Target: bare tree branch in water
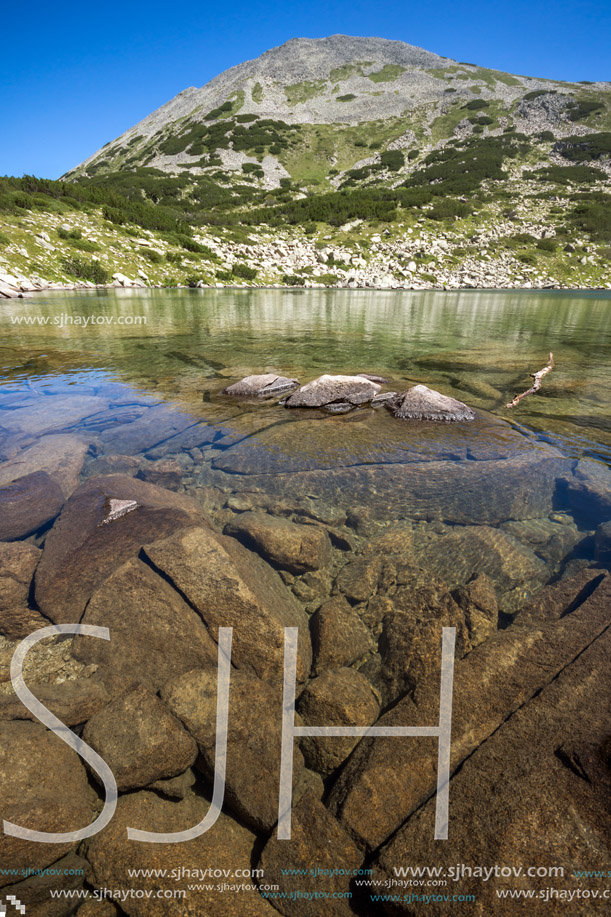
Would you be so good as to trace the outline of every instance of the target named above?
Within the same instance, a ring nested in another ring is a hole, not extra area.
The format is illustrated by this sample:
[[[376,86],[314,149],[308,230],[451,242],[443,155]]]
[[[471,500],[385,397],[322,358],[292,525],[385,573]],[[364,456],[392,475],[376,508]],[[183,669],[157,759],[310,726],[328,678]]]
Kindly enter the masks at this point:
[[[514,397],[512,401],[505,406],[508,408],[515,407],[520,401],[528,395],[535,393],[541,388],[541,381],[544,376],[551,371],[554,366],[553,352],[550,352],[548,364],[538,372],[530,374],[534,381],[532,387],[520,394]]]

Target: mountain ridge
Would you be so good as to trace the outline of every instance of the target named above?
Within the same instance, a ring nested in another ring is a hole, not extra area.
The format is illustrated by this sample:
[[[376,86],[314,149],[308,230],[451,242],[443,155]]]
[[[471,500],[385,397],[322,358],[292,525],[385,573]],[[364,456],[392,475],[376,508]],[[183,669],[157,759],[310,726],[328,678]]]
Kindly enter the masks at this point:
[[[66,175],[64,181],[0,178],[0,261],[10,293],[68,283],[161,286],[286,286],[401,289],[524,288],[608,288],[611,265],[611,83],[569,83],[517,75],[454,61],[399,41],[338,35],[323,39],[294,39],[223,72],[202,87],[188,87]]]
[[[340,34],[318,39],[295,38],[220,73],[201,87],[188,87],[69,172],[66,178],[79,178],[112,171],[144,166],[171,173],[189,168],[201,174],[207,168],[198,152],[188,155],[188,149],[167,153],[168,139],[180,136],[185,124],[197,125],[225,121],[230,117],[280,120],[288,125],[334,125],[357,128],[375,121],[404,120],[404,132],[397,128],[389,142],[404,146],[417,139],[436,145],[435,126],[439,119],[452,114],[460,100],[466,103],[475,96],[498,107],[499,130],[509,125],[512,110],[529,91],[557,95],[559,106],[569,107],[571,101],[611,94],[611,84],[566,83],[538,77],[519,76],[450,59],[403,42],[373,37],[353,37]],[[560,133],[575,133],[574,122],[561,123],[561,112],[546,112],[540,104],[536,112],[517,111],[516,128],[528,132],[530,123],[540,131],[556,125]],[[280,158],[276,170],[268,163],[265,186],[278,188],[281,176],[293,173]],[[237,171],[245,160],[244,156],[231,164],[221,153],[222,168]],[[587,132],[589,126],[581,123],[578,128]],[[350,166],[358,162],[358,156],[353,156]],[[447,137],[453,136],[455,124]]]

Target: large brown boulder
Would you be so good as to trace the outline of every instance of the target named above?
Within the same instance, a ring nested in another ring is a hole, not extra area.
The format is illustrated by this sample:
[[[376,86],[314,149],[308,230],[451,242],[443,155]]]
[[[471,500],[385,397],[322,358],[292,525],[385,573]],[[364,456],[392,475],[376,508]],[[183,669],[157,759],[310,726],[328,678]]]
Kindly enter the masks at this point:
[[[166,576],[203,618],[215,639],[218,627],[234,627],[232,657],[235,665],[265,680],[282,681],[284,654],[284,627],[299,627],[297,678],[301,682],[309,675],[311,664],[311,649],[307,616],[274,570],[257,555],[247,550],[233,538],[218,535],[207,528],[199,527],[175,535],[147,546],[145,553],[150,562]]]
[[[0,542],[0,634],[11,639],[21,639],[46,622],[37,612],[29,608],[29,599],[34,573],[42,552],[39,548],[28,543],[14,542]]]
[[[116,698],[89,720],[83,732],[83,738],[107,763],[114,775],[119,791],[143,787],[159,779],[175,777],[193,764],[197,754],[197,746],[192,738],[159,698],[140,685],[135,685],[123,695]]]
[[[278,911],[287,917],[347,917],[354,913],[350,906],[350,882],[361,866],[363,857],[349,836],[319,800],[311,793],[306,793],[293,809],[290,840],[278,840],[274,835],[267,841],[258,864],[265,871],[262,883],[278,885],[281,897],[274,898],[273,902]]]
[[[339,667],[328,669],[309,683],[299,697],[297,708],[305,726],[370,726],[377,719],[380,709],[378,698],[374,695],[371,684],[363,674],[351,668]],[[300,745],[307,766],[326,778],[337,769],[349,755],[359,740],[354,737],[305,737],[300,738]]]
[[[272,917],[276,913],[257,891],[243,889],[238,892],[222,890],[222,883],[253,886],[250,873],[255,835],[223,813],[212,828],[193,840],[180,843],[137,843],[128,839],[127,828],[166,833],[184,831],[199,824],[209,810],[209,802],[193,794],[178,802],[163,799],[153,792],[143,790],[120,797],[114,818],[105,829],[87,842],[86,855],[91,867],[89,880],[95,887],[120,890],[133,888],[136,881],[138,890],[153,892],[151,897],[121,896],[116,898],[127,917],[254,917]],[[193,875],[193,869],[228,870],[227,880]],[[168,889],[185,893],[184,897],[157,897],[157,892]],[[148,877],[142,874],[134,881],[133,869],[152,872]],[[167,878],[173,873],[180,877],[176,880]],[[238,869],[241,873],[241,878],[233,878]]]
[[[572,611],[573,603],[567,604],[568,614],[555,621],[522,626],[514,625],[490,638],[455,664],[452,721],[451,772],[455,771],[476,748],[493,734],[506,719],[550,683],[571,661],[607,628],[611,619],[611,577],[605,577],[598,587]],[[376,849],[436,790],[438,741],[432,738],[384,738],[361,740],[330,793],[328,804],[354,838],[367,849]],[[406,697],[378,721],[379,726],[433,726],[439,723],[439,674],[419,685],[414,698]],[[438,658],[441,654],[441,630],[438,626]]]
[[[334,596],[322,605],[312,617],[311,623],[314,651],[314,669],[317,674],[331,666],[348,666],[367,654],[372,647],[372,641],[369,631],[356,612],[342,596]]]
[[[257,832],[269,833],[278,819],[278,805],[281,749],[282,693],[279,687],[273,687],[257,678],[232,669],[230,682],[225,805]],[[168,706],[196,739],[200,753],[197,766],[212,787],[216,756],[217,667],[210,667],[192,671],[167,684],[162,695]],[[296,748],[293,769],[293,785],[295,790],[303,772],[303,758]]]
[[[248,547],[258,552],[274,566],[298,574],[318,569],[328,564],[331,558],[331,545],[329,537],[324,528],[309,524],[296,524],[285,518],[258,512],[247,512],[239,516],[224,528],[225,534],[234,536]]]
[[[434,841],[433,833],[435,802],[434,796],[409,818],[375,860],[372,880],[380,883],[395,876],[396,865],[403,862],[427,869],[472,864],[494,869],[488,881],[467,875],[454,885],[460,896],[475,896],[480,912],[509,917],[524,914],[546,917],[557,912],[558,902],[569,902],[549,895],[550,886],[572,892],[568,911],[577,917],[608,913],[608,900],[601,896],[607,884],[598,877],[575,878],[574,869],[595,870],[606,862],[611,825],[611,771],[601,752],[610,734],[611,698],[611,672],[608,662],[611,651],[611,632],[608,628],[579,654],[577,650],[575,658],[474,750],[450,782],[448,841]],[[546,874],[527,875],[526,865],[565,867],[561,881]],[[452,914],[473,915],[473,901],[457,898],[452,904]],[[431,900],[426,912],[440,917],[448,912],[447,902]],[[406,900],[392,905],[392,914],[412,915],[415,909]],[[496,865],[523,867],[522,874],[493,874]],[[520,900],[503,892],[518,890],[532,896]]]
[[[68,500],[59,518],[46,539],[43,554],[36,575],[36,600],[41,611],[55,623],[79,622],[86,604],[93,593],[106,579],[131,557],[136,557],[143,545],[196,523],[203,524],[198,506],[188,498],[122,474],[88,479]]]
[[[24,538],[40,529],[58,515],[64,502],[63,494],[57,482],[44,471],[39,471],[19,478],[7,484],[0,486],[0,541],[12,541]]]
[[[397,582],[389,596],[393,608],[383,618],[378,647],[381,658],[381,669],[374,682],[380,691],[385,706],[407,693],[411,693],[428,678],[435,677],[440,673],[440,656],[441,632],[443,627],[456,627],[456,658],[460,658],[471,648],[471,643],[464,610],[459,607],[448,591],[444,583],[425,571],[403,564],[397,571]]]
[[[208,662],[216,664],[217,648],[200,617],[169,584],[143,562],[133,559],[117,570],[91,597],[82,623],[108,627],[110,631],[110,641],[78,635],[74,638],[72,653],[78,661],[99,666],[98,676],[112,694],[122,693],[133,681],[139,681],[153,691],[158,691],[169,679]]]
[[[376,594],[383,565],[383,556],[375,555],[369,555],[362,557],[358,557],[351,560],[341,569],[336,579],[336,587],[350,602],[360,602],[367,601],[371,595]]]
[[[74,914],[75,898],[71,897],[71,892],[80,891],[84,896],[84,883],[88,868],[87,861],[72,851],[53,864],[48,873],[43,870],[30,876],[22,881],[4,888],[1,898],[8,899],[9,894],[18,900],[25,909],[26,917],[69,917]],[[97,917],[108,917],[102,907],[97,913]],[[8,912],[11,916],[20,912],[16,909],[12,912],[9,907]],[[57,892],[66,892],[66,897],[58,897]],[[99,908],[101,902],[95,902]]]
[[[59,684],[37,683],[32,690],[39,701],[68,727],[84,723],[108,703],[109,695],[102,682],[94,677],[77,679]],[[38,719],[22,703],[16,694],[0,695],[0,720],[34,720]]]
[[[87,773],[78,755],[59,738],[39,724],[30,722],[0,722],[0,806],[2,818],[25,828],[49,832],[69,832],[86,827],[96,818],[95,806],[98,801],[88,784]],[[75,847],[74,843],[40,843],[22,839],[3,833],[0,837],[0,887],[13,883],[15,877],[7,871],[16,867],[41,869],[49,865]]]

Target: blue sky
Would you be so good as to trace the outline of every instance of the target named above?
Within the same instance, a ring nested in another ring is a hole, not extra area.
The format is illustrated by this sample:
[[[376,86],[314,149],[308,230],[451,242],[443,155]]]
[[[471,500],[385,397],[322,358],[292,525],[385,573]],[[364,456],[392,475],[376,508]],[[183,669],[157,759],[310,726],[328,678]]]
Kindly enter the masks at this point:
[[[34,174],[55,179],[186,87],[202,85],[218,73],[293,37],[321,37],[332,34],[373,35],[405,41],[446,56],[509,72],[567,80],[611,80],[611,5],[593,1],[542,0],[456,3],[451,0],[389,2],[385,0],[311,0],[304,3],[254,0],[209,3],[105,0],[97,3],[34,3],[25,6],[5,5],[2,20],[2,70],[0,79],[0,174]]]

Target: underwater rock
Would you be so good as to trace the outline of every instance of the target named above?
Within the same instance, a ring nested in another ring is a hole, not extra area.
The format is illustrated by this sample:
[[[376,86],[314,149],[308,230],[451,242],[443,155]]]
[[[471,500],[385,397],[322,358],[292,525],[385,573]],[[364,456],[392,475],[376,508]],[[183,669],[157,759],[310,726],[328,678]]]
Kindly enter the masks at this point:
[[[607,567],[611,567],[611,521],[607,521],[599,525],[596,530],[595,537],[595,559],[600,563]]]
[[[348,899],[351,878],[361,865],[363,856],[348,834],[312,792],[306,792],[292,810],[291,840],[278,840],[273,834],[264,847],[258,866],[264,869],[265,882],[278,885],[284,897],[273,900],[279,912],[287,917],[349,917],[354,914]],[[313,863],[318,869],[318,875],[312,876]],[[315,894],[329,896],[317,900]],[[311,897],[301,896],[299,892],[307,892]]]
[[[228,724],[225,805],[252,829],[267,834],[277,822],[280,771],[282,724],[282,692],[279,685],[273,686],[241,671],[231,670]],[[179,718],[196,741],[200,752],[196,765],[211,788],[213,781],[216,753],[217,713],[217,668],[215,664],[198,670],[193,670],[168,683],[162,693],[163,699],[175,716]],[[293,785],[295,789],[302,775],[304,766],[302,755],[296,747],[293,765]]]
[[[315,570],[328,564],[331,559],[331,545],[326,530],[316,525],[294,523],[284,518],[260,512],[246,512],[230,522],[224,529],[224,534],[233,536],[250,548],[255,550],[273,565],[297,574]]]
[[[12,457],[10,461],[0,465],[0,486],[17,478],[38,471],[45,471],[58,483],[65,497],[69,497],[78,484],[80,474],[89,444],[79,436],[71,434],[57,434],[44,436]]]
[[[153,691],[157,691],[169,680],[188,670],[217,659],[217,647],[200,617],[166,581],[140,560],[134,558],[116,571],[91,596],[82,623],[108,627],[111,635],[110,641],[78,635],[73,640],[72,655],[81,662],[99,665],[98,676],[112,694],[122,693],[136,680]]]
[[[105,829],[86,842],[85,854],[92,868],[88,878],[92,886],[111,890],[129,888],[133,883],[132,870],[144,870],[138,880],[138,889],[151,891],[151,896],[121,898],[121,910],[130,917],[185,917],[185,913],[218,917],[273,917],[278,913],[255,891],[244,889],[238,893],[217,890],[216,885],[193,887],[193,876],[181,872],[186,863],[204,867],[209,864],[232,875],[239,869],[250,875],[255,835],[222,811],[213,829],[183,843],[136,843],[128,838],[127,827],[161,833],[180,832],[201,823],[211,804],[200,796],[192,794],[181,800],[163,799],[155,792],[141,790],[120,797],[115,815]],[[171,889],[184,890],[186,897],[156,898],[161,874],[183,876],[172,882]]]
[[[104,447],[115,453],[130,454],[144,452],[195,425],[195,418],[166,405],[160,404],[147,409],[139,419],[107,430],[100,435],[100,440]]]
[[[426,421],[442,421],[446,422],[473,421],[476,415],[474,411],[463,403],[453,398],[444,395],[423,385],[416,385],[407,391],[398,395],[394,400],[387,403],[387,407],[391,410],[394,416],[403,419]]]
[[[311,622],[314,650],[314,669],[317,674],[330,666],[348,666],[363,656],[371,649],[372,641],[368,630],[355,611],[342,596],[334,596],[322,605],[312,617]]]
[[[477,646],[497,631],[498,627],[499,611],[494,587],[489,577],[483,574],[474,574],[468,582],[451,593],[455,601],[465,614],[465,620],[469,635],[469,641],[472,647]]]
[[[98,800],[88,784],[87,773],[79,756],[58,737],[38,723],[24,721],[0,722],[0,794],[3,818],[20,826],[40,831],[55,832],[69,832],[88,824],[95,819],[94,807]],[[30,841],[3,833],[0,840],[0,888],[9,884],[16,879],[14,873],[8,873],[17,865],[21,868],[43,869],[77,846],[74,842],[49,843]]]
[[[452,588],[463,585],[475,574],[486,574],[492,581],[499,595],[519,587],[526,593],[534,590],[549,578],[549,572],[545,564],[532,550],[508,533],[489,526],[441,526],[434,524],[422,527],[415,548],[416,559],[420,566],[435,573]]]
[[[297,710],[305,725],[316,726],[367,726],[373,724],[379,715],[380,705],[369,681],[361,672],[345,667],[327,668],[322,674],[310,681],[300,696],[297,706]],[[301,738],[299,743],[307,767],[319,773],[325,778],[331,774],[345,761],[359,741],[358,737],[321,737],[307,736]]]
[[[2,428],[10,432],[23,433],[36,436],[46,433],[59,432],[64,429],[73,427],[85,418],[106,409],[108,405],[106,400],[99,397],[87,395],[50,395],[37,399],[31,406],[3,412]]]
[[[351,602],[363,602],[376,592],[383,564],[383,556],[369,555],[350,560],[339,572],[336,579],[336,585],[339,591]]]
[[[176,491],[180,489],[182,482],[183,468],[175,459],[159,459],[142,465],[137,474],[138,478],[152,484],[172,490]]]
[[[283,583],[277,572],[256,554],[248,550],[233,538],[221,535],[202,527],[196,527],[144,547],[145,556],[186,598],[214,635],[221,626],[234,627],[232,654],[233,663],[265,680],[281,682],[283,673],[284,627],[299,627],[297,681],[304,681],[311,669],[311,648],[307,615]]]
[[[502,854],[504,863],[521,863],[525,857],[538,864],[606,861],[611,820],[608,803],[611,790],[611,775],[600,750],[609,734],[611,675],[608,661],[611,650],[611,633],[608,629],[589,644],[579,641],[562,669],[550,668],[541,691],[532,696],[468,757],[450,781],[449,836],[454,863],[487,863],[492,850]],[[373,862],[373,879],[378,882],[395,876],[396,863],[408,862],[428,868],[448,865],[446,843],[434,840],[435,792],[430,799],[408,819]],[[467,898],[475,893],[482,912],[514,917],[518,913],[514,899],[497,897],[498,891],[516,888],[516,877],[492,876],[488,882],[468,875],[461,880],[460,888]],[[554,908],[548,895],[550,877],[532,877],[520,879],[519,887],[532,892],[527,912],[538,917],[547,917]],[[575,898],[570,913],[581,916],[606,913],[608,906],[591,898]],[[466,742],[461,722],[452,727],[452,747],[461,747],[463,756],[473,741]],[[456,903],[451,913],[464,917],[473,913],[473,904]],[[426,912],[439,917],[447,912],[447,905],[431,902]],[[405,902],[393,905],[393,913],[411,915],[414,909]],[[550,656],[546,652],[538,661],[540,677]],[[415,775],[413,760],[400,763]],[[396,786],[391,800],[399,798]],[[472,703],[477,693],[466,695]],[[468,665],[468,656],[457,668]],[[376,786],[383,784],[378,772]],[[572,887],[583,887],[578,879]],[[458,683],[461,694],[466,686]]]
[[[41,611],[55,623],[78,622],[91,595],[103,582],[131,557],[135,557],[143,545],[167,536],[175,531],[203,521],[200,507],[189,498],[124,475],[111,475],[91,478],[78,488],[65,505],[60,517],[46,537],[43,554],[36,573],[36,600]],[[134,501],[138,506],[109,522],[113,505],[125,504],[128,509]]]
[[[0,633],[5,633],[6,615],[18,609],[28,610],[29,595],[35,570],[42,554],[41,550],[32,544],[17,542],[1,542],[0,547]]]
[[[46,707],[67,726],[74,726],[84,723],[108,703],[110,696],[101,681],[95,678],[79,678],[73,681],[68,680],[59,684],[50,684],[40,683],[36,685],[35,694],[42,704]],[[0,720],[37,720],[34,714],[25,707],[16,694],[0,696]],[[45,621],[46,626],[50,623]]]
[[[238,397],[273,397],[283,394],[299,385],[298,380],[271,373],[255,375],[250,375],[224,389],[222,394]]]
[[[106,762],[113,772],[120,791],[144,787],[158,779],[174,777],[183,772],[194,763],[197,753],[196,743],[179,721],[159,698],[137,683],[121,696],[116,698],[89,719],[83,733],[83,738]]]
[[[64,495],[57,482],[44,471],[38,471],[19,478],[0,487],[0,541],[12,541],[24,538],[40,529],[58,515],[64,503]]]
[[[428,679],[438,677],[440,669],[440,635],[443,627],[456,627],[456,658],[460,659],[471,646],[464,612],[457,604],[442,584],[430,577],[430,585],[399,586],[391,597],[393,610],[382,619],[382,630],[378,643],[381,660],[381,670],[373,682],[380,692],[385,707],[408,693],[412,693]],[[416,583],[420,574],[415,574]]]
[[[584,518],[588,521],[595,520],[594,525],[602,519],[611,519],[611,471],[608,466],[600,462],[581,458],[577,463],[572,474],[566,474],[563,482],[566,487],[566,496],[574,516]]]
[[[135,475],[140,466],[140,460],[134,456],[110,453],[102,455],[87,463],[85,471],[86,476],[89,477],[112,474]]]
[[[359,376],[331,375],[325,374],[306,384],[287,398],[284,403],[287,408],[314,408],[327,407],[335,403],[354,406],[360,405],[371,401],[374,396],[380,391],[381,385]]]
[[[513,713],[533,699],[606,630],[611,620],[611,577],[605,577],[592,594],[558,621],[512,626],[497,633],[456,662],[454,672],[451,761],[452,772],[498,729]],[[331,790],[328,805],[359,844],[371,850],[378,848],[432,794],[434,803],[437,776],[438,742],[435,738],[408,738],[362,739]],[[413,698],[405,697],[378,721],[379,726],[434,726],[439,722],[439,675],[441,655],[441,625],[436,625],[436,670],[428,680],[419,681]],[[482,768],[498,786],[507,784],[505,777],[506,756],[502,755],[490,769]],[[593,680],[595,699],[586,701],[589,711],[595,707],[609,719],[601,699],[608,696]],[[481,803],[471,802],[472,812],[481,812],[482,791],[477,774],[471,774],[470,779]],[[537,740],[514,743],[511,761]],[[586,698],[576,684],[564,697],[574,696],[577,702],[585,704]],[[433,819],[428,809],[427,826],[419,831],[433,838]],[[466,827],[455,831],[454,842],[473,833]],[[450,786],[450,814],[453,822],[452,807],[460,794]],[[491,806],[484,814],[513,809]],[[531,837],[521,829],[521,837],[531,843]],[[406,861],[398,855],[393,864]],[[543,832],[550,837],[549,822]],[[547,717],[543,713],[539,726]]]

